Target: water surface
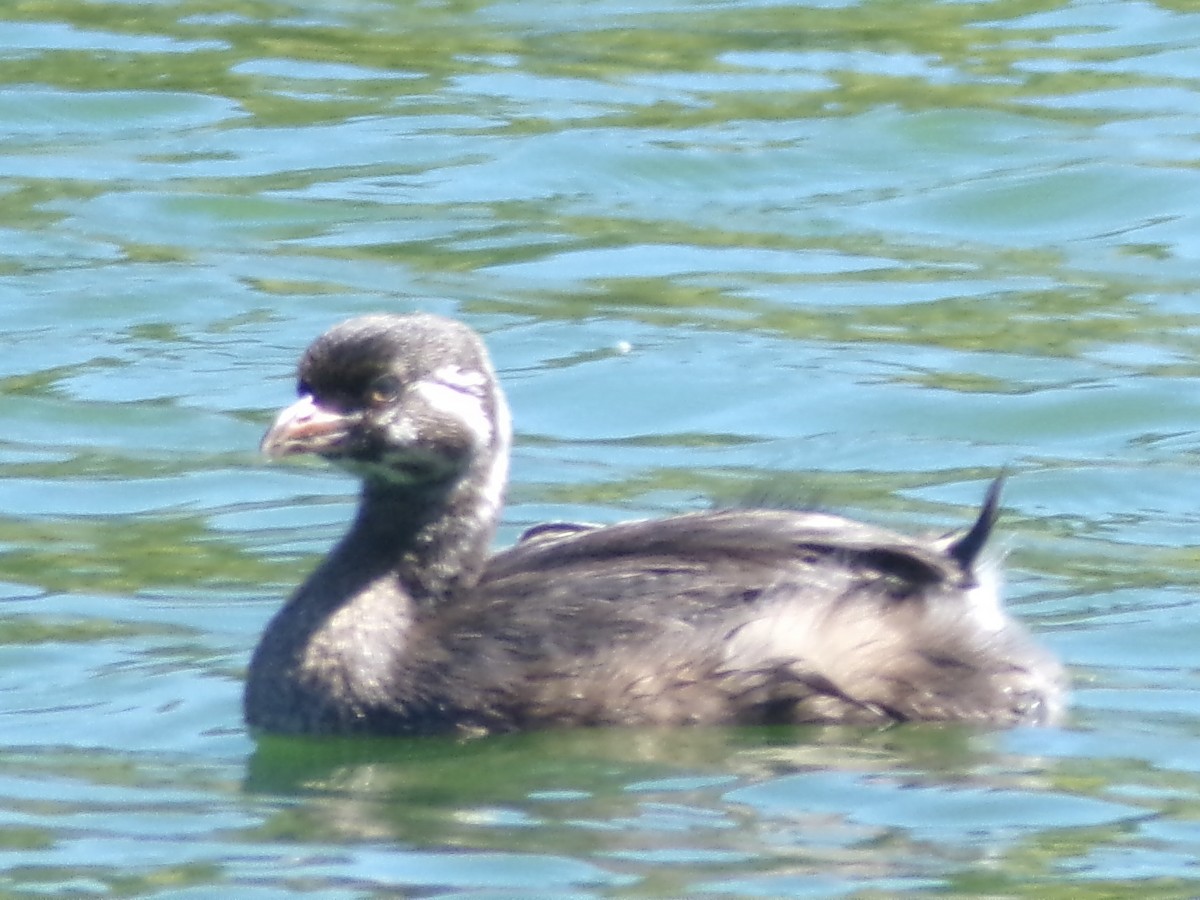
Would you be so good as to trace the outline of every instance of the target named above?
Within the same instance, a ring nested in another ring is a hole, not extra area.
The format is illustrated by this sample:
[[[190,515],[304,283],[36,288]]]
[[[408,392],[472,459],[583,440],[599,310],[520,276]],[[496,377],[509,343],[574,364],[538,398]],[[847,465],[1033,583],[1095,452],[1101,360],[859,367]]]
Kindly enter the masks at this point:
[[[1189,896],[1200,892],[1200,614],[1195,603],[1197,402],[1200,14],[1179,3],[887,2],[247,2],[65,0],[5,5],[0,15],[0,887],[3,897],[478,897]],[[967,522],[993,474],[1009,471],[1003,526],[1012,606],[1073,668],[1073,718],[1061,728],[985,734],[957,728],[610,731],[514,736],[477,741],[255,742],[242,730],[239,703],[245,662],[266,619],[341,530],[352,510],[354,484],[318,466],[265,466],[254,449],[271,413],[291,397],[294,359],[312,337],[340,318],[377,309],[457,315],[485,334],[512,399],[518,432],[504,540],[548,517],[613,521],[725,503],[761,488],[898,527],[938,530]]]

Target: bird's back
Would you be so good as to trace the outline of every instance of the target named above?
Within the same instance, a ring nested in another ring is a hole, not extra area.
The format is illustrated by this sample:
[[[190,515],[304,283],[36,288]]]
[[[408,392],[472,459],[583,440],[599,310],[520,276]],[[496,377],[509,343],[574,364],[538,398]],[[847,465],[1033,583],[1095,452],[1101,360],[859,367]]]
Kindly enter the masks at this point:
[[[477,586],[437,620],[439,640],[465,669],[458,683],[477,687],[460,705],[489,711],[477,723],[484,728],[595,724],[674,724],[704,722],[875,722],[952,719],[1005,724],[1054,720],[1061,706],[1061,673],[1056,663],[1029,640],[1023,628],[1002,612],[984,566],[961,563],[953,542],[912,539],[890,531],[829,515],[765,510],[729,510],[598,528],[547,528],[492,558]]]

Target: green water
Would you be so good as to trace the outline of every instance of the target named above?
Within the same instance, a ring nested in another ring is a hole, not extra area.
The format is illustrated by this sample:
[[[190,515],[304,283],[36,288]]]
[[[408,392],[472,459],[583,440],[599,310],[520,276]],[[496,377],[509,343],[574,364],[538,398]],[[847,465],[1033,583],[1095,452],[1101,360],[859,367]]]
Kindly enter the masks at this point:
[[[863,897],[1186,897],[1200,894],[1200,562],[1196,482],[1200,321],[1200,11],[1172,2],[421,2],[397,0],[19,0],[0,7],[0,897],[310,898]],[[486,335],[512,400],[518,433],[504,541],[542,519],[614,520],[706,507],[762,488],[907,529],[945,528],[966,522],[992,474],[1010,471],[1002,528],[1012,607],[1071,665],[1076,691],[1067,727],[992,734],[949,728],[576,732],[472,741],[254,742],[240,726],[241,677],[260,628],[352,514],[353,484],[318,466],[264,466],[255,446],[273,411],[291,398],[294,360],[310,339],[338,318],[375,310],[431,310],[463,318]]]

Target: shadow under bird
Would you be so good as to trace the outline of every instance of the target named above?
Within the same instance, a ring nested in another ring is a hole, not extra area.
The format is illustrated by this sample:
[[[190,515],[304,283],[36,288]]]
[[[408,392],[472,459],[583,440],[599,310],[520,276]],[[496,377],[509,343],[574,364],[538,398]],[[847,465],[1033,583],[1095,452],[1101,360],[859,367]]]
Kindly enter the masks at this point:
[[[534,528],[507,551],[489,553],[506,488],[511,429],[508,408],[482,340],[462,323],[430,315],[369,315],[338,324],[310,345],[299,364],[299,399],[280,413],[261,444],[269,458],[314,453],[357,475],[363,483],[357,513],[347,533],[269,623],[250,664],[243,711],[251,728],[278,733],[407,735],[446,732],[477,733],[571,726],[956,721],[998,726],[1053,723],[1062,716],[1065,694],[1063,670],[1001,606],[994,567],[981,554],[997,513],[999,482],[993,485],[974,525],[961,535],[920,539],[823,513],[732,508],[604,527],[551,525]]]

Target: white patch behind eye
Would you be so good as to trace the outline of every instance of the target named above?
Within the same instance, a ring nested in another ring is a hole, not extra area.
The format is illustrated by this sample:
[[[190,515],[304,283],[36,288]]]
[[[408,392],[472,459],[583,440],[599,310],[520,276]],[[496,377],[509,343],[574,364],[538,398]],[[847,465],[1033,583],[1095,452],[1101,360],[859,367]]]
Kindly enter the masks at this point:
[[[448,382],[440,377],[444,369],[437,372],[431,377],[417,382],[412,388],[429,406],[458,420],[475,435],[479,446],[486,446],[492,439],[493,427],[475,384],[469,386],[461,380],[457,383]],[[457,372],[463,371],[454,367]],[[481,383],[487,383],[485,378]]]
[[[494,402],[494,431],[496,444],[492,449],[492,458],[480,487],[480,497],[492,519],[498,518],[508,481],[510,451],[511,419],[506,400],[501,392],[497,391]]]
[[[452,388],[482,396],[482,390],[488,383],[488,376],[481,371],[464,369],[456,365],[446,365],[432,372],[431,380]]]

